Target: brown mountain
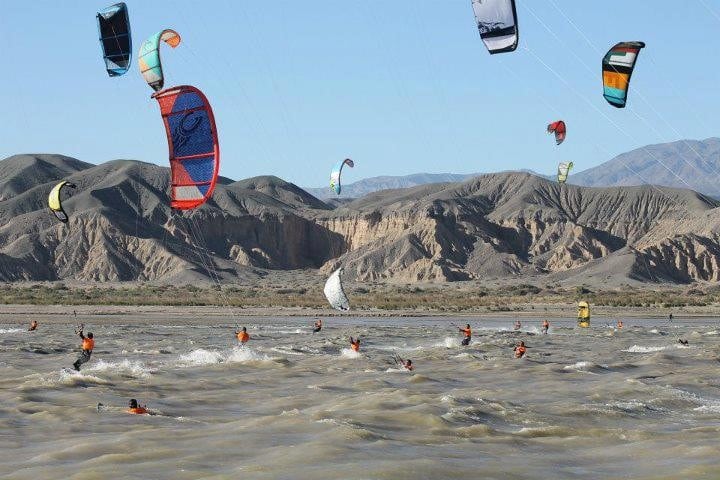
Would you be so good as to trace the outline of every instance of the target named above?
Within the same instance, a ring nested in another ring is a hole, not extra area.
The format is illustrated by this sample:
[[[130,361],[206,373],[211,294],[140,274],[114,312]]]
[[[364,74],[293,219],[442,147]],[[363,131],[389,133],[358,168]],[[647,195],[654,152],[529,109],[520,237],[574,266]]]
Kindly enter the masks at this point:
[[[720,277],[720,203],[690,190],[651,186],[598,188],[561,185],[527,173],[489,174],[459,183],[430,184],[412,188],[381,191],[333,208],[294,185],[273,176],[259,177],[233,182],[224,178],[209,203],[193,212],[172,213],[167,205],[168,168],[134,161],[118,160],[95,166],[57,155],[15,156],[0,162],[0,252],[0,279],[7,281],[34,280],[206,282],[218,280],[247,282],[283,270],[306,270],[323,274],[342,264],[349,277],[364,281],[437,282],[473,279],[537,279],[562,282],[684,282],[716,280]],[[64,203],[71,219],[67,225],[58,223],[46,207],[47,194],[56,181],[68,178],[79,187]]]

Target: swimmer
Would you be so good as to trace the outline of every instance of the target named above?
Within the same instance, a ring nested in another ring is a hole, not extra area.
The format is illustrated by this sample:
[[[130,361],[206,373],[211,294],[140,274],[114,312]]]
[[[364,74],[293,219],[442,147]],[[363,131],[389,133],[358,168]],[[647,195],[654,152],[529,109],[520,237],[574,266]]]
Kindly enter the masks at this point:
[[[317,319],[314,323],[313,333],[317,333],[321,331],[322,327],[322,321],[321,319]]]
[[[514,330],[520,330],[522,327],[521,322],[518,320],[516,320],[514,326]]]
[[[149,414],[149,412],[146,406],[147,405],[140,407],[136,399],[130,399],[127,411],[127,413],[134,414],[142,415],[143,414]]]
[[[242,345],[246,344],[249,340],[250,336],[247,332],[247,331],[246,327],[242,327],[242,329],[238,331],[235,332],[238,342]]]
[[[547,334],[549,329],[550,324],[549,324],[548,320],[544,319],[542,325],[542,332],[543,334]]]
[[[514,354],[516,359],[522,358],[525,355],[526,351],[526,347],[523,341],[520,341],[518,345],[514,348]]]
[[[359,352],[360,348],[360,340],[359,338],[355,339],[354,340],[352,336],[349,338],[352,350],[356,352]]]
[[[38,323],[36,320],[32,320],[30,325],[28,329],[28,331],[35,331],[38,327]]]

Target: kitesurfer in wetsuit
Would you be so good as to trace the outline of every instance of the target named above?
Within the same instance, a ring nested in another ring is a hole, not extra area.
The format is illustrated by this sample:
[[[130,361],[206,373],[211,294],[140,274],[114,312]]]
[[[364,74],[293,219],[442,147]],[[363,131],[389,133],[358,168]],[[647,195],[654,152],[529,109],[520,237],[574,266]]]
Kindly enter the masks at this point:
[[[30,326],[29,325],[28,331],[34,331],[36,330],[38,326],[38,322],[36,320],[32,320]]]
[[[249,341],[250,337],[250,336],[247,332],[246,327],[242,327],[241,331],[236,331],[235,333],[237,337],[238,343],[239,341],[241,345],[243,345]]]
[[[461,345],[466,346],[468,346],[471,340],[472,332],[469,324],[466,324],[466,328],[462,328],[458,327],[458,330],[463,333],[464,337],[461,343]]]
[[[356,352],[359,352],[360,348],[360,340],[359,338],[355,339],[354,340],[352,336],[349,338],[352,350]]]
[[[143,414],[148,414],[149,412],[146,406],[139,406],[137,400],[135,399],[131,399],[130,398],[127,413],[140,415]]]
[[[526,347],[523,341],[520,341],[518,345],[514,347],[514,351],[515,357],[517,359],[521,358],[525,355],[526,351]]]
[[[83,325],[81,324],[76,332],[82,340],[81,350],[82,350],[80,355],[76,361],[73,366],[76,371],[80,371],[80,365],[87,363],[90,359],[92,352],[94,348],[94,339],[92,331],[85,335],[84,336],[83,329]]]
[[[549,324],[548,320],[544,319],[542,325],[542,332],[543,334],[547,334],[549,329],[550,324]]]
[[[317,319],[314,323],[313,333],[317,333],[321,331],[322,327],[322,321],[321,319]]]

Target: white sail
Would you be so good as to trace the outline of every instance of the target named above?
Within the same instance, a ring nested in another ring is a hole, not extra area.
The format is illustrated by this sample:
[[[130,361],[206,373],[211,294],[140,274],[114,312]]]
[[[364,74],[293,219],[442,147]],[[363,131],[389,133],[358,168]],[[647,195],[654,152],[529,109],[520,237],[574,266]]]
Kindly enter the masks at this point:
[[[328,301],[332,307],[338,310],[346,311],[350,309],[349,301],[343,289],[341,278],[343,268],[338,268],[328,279],[324,288],[324,293]]]

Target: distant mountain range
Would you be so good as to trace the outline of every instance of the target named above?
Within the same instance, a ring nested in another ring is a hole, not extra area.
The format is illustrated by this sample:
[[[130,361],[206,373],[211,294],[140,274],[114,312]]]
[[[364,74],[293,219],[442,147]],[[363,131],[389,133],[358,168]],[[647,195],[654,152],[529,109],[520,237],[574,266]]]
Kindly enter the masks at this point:
[[[577,185],[598,187],[639,185],[646,184],[660,185],[678,188],[688,188],[720,199],[720,138],[710,138],[705,140],[684,140],[670,143],[651,145],[622,154],[605,163],[570,176],[568,182]]]
[[[342,185],[342,198],[358,198],[380,190],[405,188],[434,183],[457,182],[479,175],[478,173],[474,174],[463,174],[441,173],[437,174],[422,173],[401,176],[381,176],[373,177]],[[330,189],[329,187],[314,188],[306,187],[305,190],[320,199],[332,199],[339,198]]]
[[[684,140],[670,143],[651,145],[622,154],[596,167],[590,168],[571,175],[567,182],[576,185],[596,187],[619,186],[631,186],[647,184],[660,185],[676,188],[688,188],[720,199],[720,138],[710,138],[705,140]],[[342,204],[347,199],[359,198],[373,192],[388,189],[406,188],[433,183],[456,182],[475,177],[482,174],[458,174],[446,173],[436,174],[420,173],[403,176],[386,176],[374,177],[343,185],[342,195],[338,197],[328,188],[305,188],[306,191],[323,200],[330,200],[332,204]],[[532,174],[545,178],[554,179],[556,174],[543,175],[526,169],[518,171]],[[582,161],[575,161],[576,168],[582,166]]]
[[[183,214],[169,210],[168,168],[130,160],[115,160],[97,166],[59,155],[19,155],[0,161],[0,281],[68,280],[85,282],[136,281],[184,283],[213,282],[247,282],[293,269],[323,276],[342,265],[347,279],[409,283],[503,279],[580,284],[597,283],[719,281],[720,273],[720,202],[691,190],[652,186],[591,188],[560,184],[528,173],[513,172],[480,175],[460,182],[436,183],[374,192],[352,201],[326,203],[289,182],[269,175],[237,181],[221,178],[212,199],[202,207]],[[71,220],[66,225],[57,221],[47,208],[47,194],[58,180],[66,178],[78,186],[64,203]]]

